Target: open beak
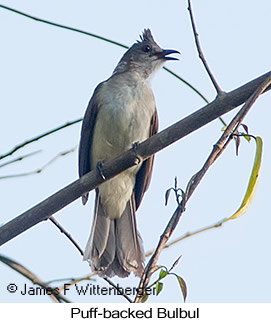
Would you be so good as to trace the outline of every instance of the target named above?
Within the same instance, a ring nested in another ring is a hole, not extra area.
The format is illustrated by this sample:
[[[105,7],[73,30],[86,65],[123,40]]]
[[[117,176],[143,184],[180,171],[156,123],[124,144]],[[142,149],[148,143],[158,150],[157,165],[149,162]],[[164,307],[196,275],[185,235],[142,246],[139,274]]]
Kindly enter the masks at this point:
[[[156,55],[158,59],[171,60],[178,60],[178,58],[172,57],[167,55],[174,54],[180,54],[180,52],[176,50],[166,49],[164,50],[162,50],[162,51],[155,54]]]

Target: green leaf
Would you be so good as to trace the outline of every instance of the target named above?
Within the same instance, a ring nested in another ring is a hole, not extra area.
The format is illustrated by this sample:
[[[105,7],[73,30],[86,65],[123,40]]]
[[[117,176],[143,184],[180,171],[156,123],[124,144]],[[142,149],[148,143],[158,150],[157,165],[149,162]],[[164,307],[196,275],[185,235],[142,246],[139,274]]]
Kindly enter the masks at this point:
[[[229,220],[235,219],[239,217],[245,213],[249,207],[254,197],[258,180],[259,173],[261,164],[262,153],[262,149],[263,143],[261,138],[259,137],[255,137],[256,143],[256,151],[254,163],[251,175],[249,181],[247,189],[243,200],[241,205],[237,211],[230,217],[224,220],[224,222],[228,221]]]
[[[249,143],[251,139],[251,136],[247,135],[244,134],[244,137]]]
[[[157,282],[156,285],[156,295],[157,297],[162,290],[163,288],[163,283],[159,282]]]
[[[164,278],[164,277],[168,275],[168,271],[166,271],[162,269],[161,268],[159,275],[159,280]]]
[[[176,276],[179,283],[179,285],[181,289],[183,295],[184,301],[184,302],[186,301],[187,293],[187,288],[186,284],[184,280],[181,276],[175,275]]]

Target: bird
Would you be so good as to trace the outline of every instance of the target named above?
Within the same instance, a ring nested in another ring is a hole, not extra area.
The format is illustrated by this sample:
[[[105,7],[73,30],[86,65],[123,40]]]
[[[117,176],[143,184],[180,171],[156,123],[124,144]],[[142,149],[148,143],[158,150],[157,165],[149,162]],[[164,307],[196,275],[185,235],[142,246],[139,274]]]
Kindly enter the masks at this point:
[[[98,167],[102,174],[102,163],[112,159],[158,132],[158,119],[155,101],[151,86],[151,79],[155,72],[161,68],[166,61],[178,59],[168,55],[180,53],[176,50],[162,49],[155,41],[149,28],[144,30],[138,41],[133,44],[124,54],[108,79],[102,82],[96,87],[87,107],[83,120],[79,148],[79,177]],[[147,159],[100,184],[95,191],[95,201],[94,214],[91,232],[83,256],[83,260],[88,261],[92,271],[103,277],[117,276],[122,278],[127,277],[132,273],[136,276],[141,276],[144,268],[144,255],[142,239],[137,229],[135,214],[150,183],[154,159],[153,155]],[[88,193],[82,196],[82,202],[85,206],[88,199]]]

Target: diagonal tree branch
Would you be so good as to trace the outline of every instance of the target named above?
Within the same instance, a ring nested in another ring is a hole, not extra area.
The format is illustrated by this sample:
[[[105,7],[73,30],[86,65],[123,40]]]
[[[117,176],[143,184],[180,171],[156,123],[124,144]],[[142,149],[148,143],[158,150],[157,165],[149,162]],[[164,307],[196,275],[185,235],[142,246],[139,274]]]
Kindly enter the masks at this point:
[[[194,175],[190,180],[187,186],[185,194],[184,194],[181,202],[176,209],[160,238],[158,245],[148,263],[145,268],[144,272],[141,278],[139,285],[138,290],[143,291],[147,288],[153,272],[161,252],[164,248],[167,242],[171,236],[177,225],[182,215],[185,210],[186,204],[189,199],[206,173],[209,168],[225,149],[226,145],[229,141],[228,137],[232,140],[231,134],[236,131],[238,127],[250,109],[257,99],[266,89],[271,83],[271,75],[262,82],[262,83],[249,98],[241,109],[232,120],[227,128],[214,146],[212,151],[201,170]],[[145,294],[141,292],[139,295],[139,292],[135,298],[135,303],[141,302]]]
[[[142,161],[173,143],[235,108],[246,101],[256,90],[261,84],[271,76],[271,71],[254,80],[222,96],[218,96],[214,101],[166,129],[139,144],[136,151],[138,155],[135,154],[135,150],[131,149],[115,159],[104,164],[103,171],[107,180],[128,168],[137,164],[139,157]],[[0,228],[0,246],[40,222],[47,219],[52,215],[87,192],[91,191],[104,181],[100,176],[98,171],[95,169],[38,204],[1,227]],[[270,89],[269,85],[266,90]]]

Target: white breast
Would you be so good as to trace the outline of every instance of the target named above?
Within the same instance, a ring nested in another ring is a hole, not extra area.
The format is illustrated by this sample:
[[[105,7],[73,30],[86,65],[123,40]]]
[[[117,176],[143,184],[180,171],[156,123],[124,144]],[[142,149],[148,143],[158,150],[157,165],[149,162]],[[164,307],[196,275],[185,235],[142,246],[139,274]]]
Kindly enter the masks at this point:
[[[99,94],[101,104],[96,122],[92,147],[92,161],[95,165],[98,160],[106,160],[111,159],[131,148],[133,143],[143,141],[149,137],[151,119],[155,111],[155,105],[153,95],[149,85],[141,83],[134,87],[123,85],[121,87],[117,81],[113,78],[105,82]]]

